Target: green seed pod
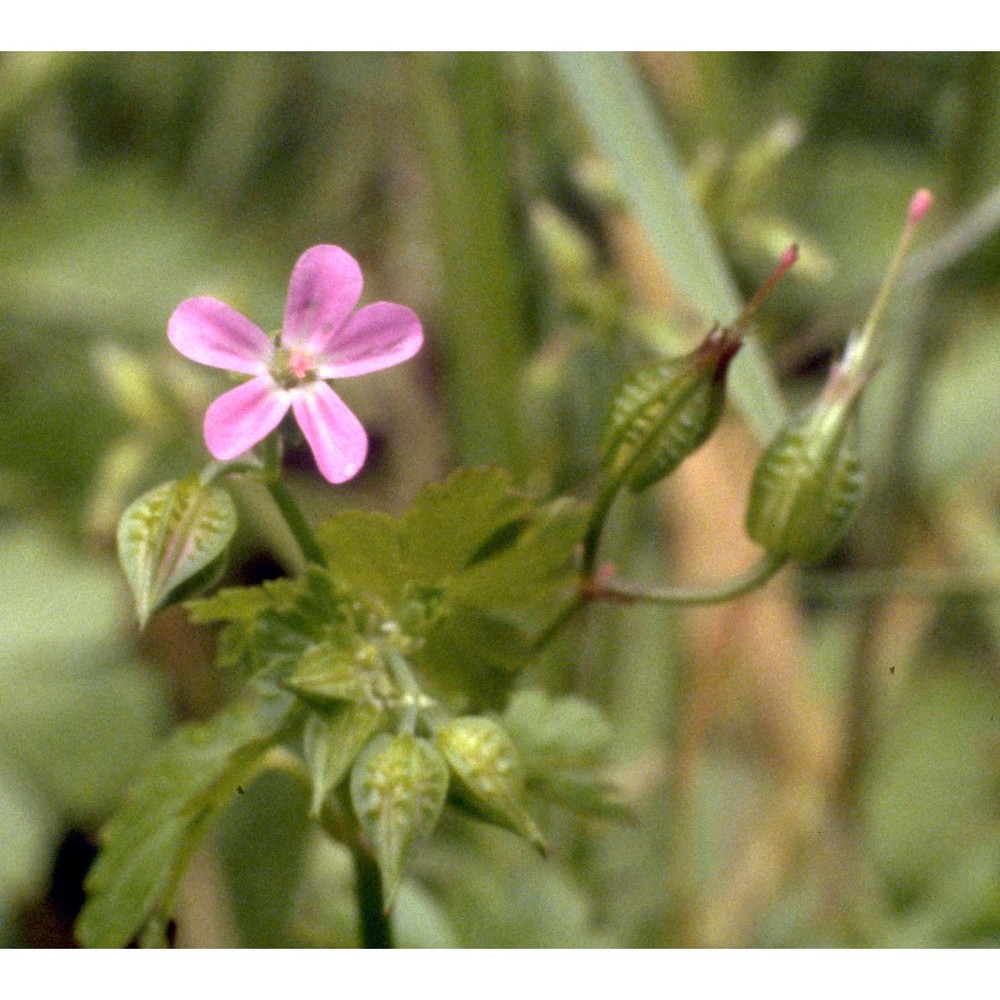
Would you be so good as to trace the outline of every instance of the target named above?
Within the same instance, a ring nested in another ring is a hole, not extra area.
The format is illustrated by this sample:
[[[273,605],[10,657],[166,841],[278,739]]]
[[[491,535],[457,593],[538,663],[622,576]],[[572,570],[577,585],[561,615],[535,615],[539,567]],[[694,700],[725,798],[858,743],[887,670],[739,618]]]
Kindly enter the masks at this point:
[[[217,582],[224,569],[225,555],[237,527],[236,507],[227,491],[196,475],[164,483],[139,497],[122,513],[117,532],[119,560],[134,595],[140,626],[144,626],[155,611],[193,596]]]
[[[858,507],[863,489],[864,477],[853,438],[856,434],[854,406],[863,383],[840,383],[837,370],[827,392],[814,411],[787,424],[764,453],[754,473],[747,516],[748,536],[773,554],[808,564],[825,558],[842,539]]]
[[[445,803],[449,781],[448,766],[433,745],[408,733],[393,736],[386,734],[375,737],[362,751],[352,769],[350,790],[353,807],[363,831],[371,843],[381,872],[386,905],[390,905],[400,884],[407,858],[411,850],[430,835],[437,823]]]
[[[544,852],[546,848],[543,836],[524,805],[525,780],[523,769],[516,748],[506,731],[497,723],[485,717],[468,716],[453,719],[438,729],[435,735],[436,743],[457,780],[455,792],[486,819],[512,830],[528,840]]]
[[[368,690],[365,675],[353,650],[342,648],[338,643],[322,642],[307,649],[293,672],[281,681],[283,686],[293,691],[306,701],[324,708],[346,702],[358,702],[365,698]]]
[[[921,188],[911,199],[906,224],[869,316],[860,332],[849,338],[843,358],[835,365],[822,396],[811,413],[788,424],[764,453],[755,473],[747,516],[747,534],[774,555],[808,563],[824,559],[842,539],[861,499],[863,476],[855,445],[857,403],[876,366],[874,347],[878,325],[916,227],[933,203],[931,192]]]
[[[725,377],[729,364],[740,347],[740,339],[716,328],[693,353],[647,365],[629,375],[618,390],[612,404],[602,446],[602,462],[613,481],[621,482],[637,493],[667,476],[709,437],[719,421],[725,401]]]
[[[377,730],[383,719],[382,712],[370,702],[344,703],[328,711],[311,713],[305,725],[303,736],[303,754],[312,779],[311,818],[318,818],[326,798],[344,779],[362,748]]]

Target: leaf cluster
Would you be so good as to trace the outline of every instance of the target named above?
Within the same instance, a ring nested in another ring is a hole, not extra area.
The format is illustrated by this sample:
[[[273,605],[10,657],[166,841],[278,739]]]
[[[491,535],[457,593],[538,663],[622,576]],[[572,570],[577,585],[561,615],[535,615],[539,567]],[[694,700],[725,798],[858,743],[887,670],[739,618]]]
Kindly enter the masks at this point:
[[[566,500],[539,503],[514,490],[510,474],[497,468],[471,468],[424,489],[401,517],[347,509],[325,522],[316,536],[326,564],[310,564],[301,576],[230,589],[186,603],[194,623],[219,625],[218,662],[246,679],[248,696],[207,723],[181,728],[150,764],[129,801],[109,825],[78,934],[86,945],[120,946],[138,935],[151,944],[161,940],[176,882],[203,834],[237,788],[266,764],[268,751],[284,742],[300,756],[298,768],[312,783],[311,816],[378,859],[387,902],[394,898],[411,852],[434,831],[447,801],[543,846],[542,834],[524,804],[528,783],[575,808],[606,813],[602,793],[585,768],[600,758],[590,717],[583,736],[587,753],[545,754],[567,708],[540,703],[513,717],[519,736],[508,735],[505,721],[481,713],[502,708],[530,654],[533,629],[542,627],[575,584],[574,554],[585,523],[586,505]],[[131,508],[123,521],[124,550],[142,556],[130,579],[151,608],[172,601],[171,586],[193,577],[189,566],[222,556],[225,546],[213,524],[208,531],[199,508],[217,504],[221,489],[192,482],[154,489]],[[521,765],[520,743],[529,750],[529,765]]]

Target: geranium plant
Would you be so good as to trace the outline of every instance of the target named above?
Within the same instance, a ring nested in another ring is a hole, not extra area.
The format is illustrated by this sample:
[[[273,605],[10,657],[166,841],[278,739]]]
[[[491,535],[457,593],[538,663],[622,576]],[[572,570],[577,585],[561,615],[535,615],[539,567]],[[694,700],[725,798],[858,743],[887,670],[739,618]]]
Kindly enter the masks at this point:
[[[365,461],[368,435],[328,382],[404,363],[418,352],[425,337],[418,317],[405,306],[380,301],[355,311],[363,287],[360,266],[344,249],[327,245],[307,249],[292,271],[282,329],[273,337],[220,300],[200,296],[179,305],[166,326],[170,342],[190,360],[249,377],[211,403],[204,420],[204,441],[213,459],[201,471],[150,490],[123,512],[118,550],[142,623],[165,606],[184,601],[193,622],[218,626],[218,663],[243,677],[242,693],[210,721],[180,727],[150,762],[106,830],[77,929],[86,946],[162,945],[167,939],[177,881],[212,820],[257,773],[272,767],[294,774],[309,786],[309,815],[354,857],[362,940],[373,947],[391,943],[387,917],[413,858],[450,809],[511,831],[545,853],[549,838],[533,807],[534,796],[607,817],[626,814],[605,777],[604,734],[546,743],[559,699],[511,699],[523,670],[588,602],[694,604],[729,600],[765,583],[787,560],[814,560],[837,545],[857,507],[861,471],[850,445],[856,403],[873,373],[876,326],[913,228],[931,203],[926,191],[913,199],[900,248],[867,326],[850,344],[815,408],[783,429],[762,459],[749,502],[748,532],[764,548],[759,564],[738,577],[709,588],[642,588],[617,579],[597,558],[608,512],[621,490],[642,491],[665,478],[712,434],[724,406],[727,370],[766,295],[797,258],[794,246],[734,323],[713,329],[694,352],[642,366],[625,380],[610,403],[595,500],[529,497],[498,467],[462,468],[422,491],[400,517],[347,508],[313,529],[282,478],[281,421],[291,409],[325,480],[333,487],[357,474]],[[234,476],[262,480],[301,548],[306,569],[297,577],[211,591],[221,578],[238,515],[225,484]]]

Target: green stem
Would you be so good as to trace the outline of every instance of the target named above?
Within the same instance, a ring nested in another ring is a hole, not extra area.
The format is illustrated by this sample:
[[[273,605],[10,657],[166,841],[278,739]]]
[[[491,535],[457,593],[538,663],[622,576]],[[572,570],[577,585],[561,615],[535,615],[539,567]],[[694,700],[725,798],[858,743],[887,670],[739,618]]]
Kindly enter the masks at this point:
[[[728,602],[751,592],[766,583],[785,563],[785,558],[767,552],[760,560],[744,573],[718,584],[708,586],[648,588],[633,584],[613,581],[605,584],[591,582],[584,592],[585,599],[624,604],[653,603],[676,607],[709,605]]]
[[[362,948],[392,948],[391,926],[385,906],[380,873],[376,861],[360,847],[352,847],[352,854],[355,870],[355,889],[358,907]]]
[[[222,461],[214,460],[208,463],[199,474],[199,482],[204,486],[208,486],[216,480],[226,475],[239,474],[260,474],[262,467],[260,462],[252,456],[231,461]]]
[[[808,575],[804,579],[804,587],[807,597],[833,603],[857,603],[879,598],[890,599],[937,600],[957,597],[990,601],[1000,600],[1000,578],[984,574],[950,575],[876,569],[867,571],[845,572],[830,576],[819,574]]]
[[[326,566],[326,559],[312,530],[294,498],[282,479],[268,475],[265,480],[265,485],[288,526],[307,561],[322,566]]]
[[[555,637],[586,604],[586,600],[581,591],[560,611],[554,619],[536,638],[532,644],[532,648],[535,652],[539,652],[547,646]]]
[[[612,504],[622,485],[622,477],[605,482],[594,504],[583,541],[583,552],[581,564],[581,573],[584,579],[590,579],[594,574],[597,552],[601,534]]]
[[[878,336],[879,325],[894,287],[900,275],[918,223],[926,209],[914,214],[914,208],[918,195],[910,204],[910,211],[896,247],[888,269],[880,285],[876,298],[860,334],[850,339],[843,363],[843,375],[848,382],[863,382],[874,370],[876,359],[875,347]],[[927,192],[919,192],[928,197]]]
[[[728,602],[743,596],[764,585],[786,562],[785,558],[766,553],[761,559],[744,573],[715,585],[684,587],[650,588],[624,582],[600,583],[592,577],[582,576],[580,590],[533,643],[534,651],[540,651],[589,603],[595,601],[627,605],[650,603],[676,607],[704,606]]]
[[[322,566],[326,566],[326,558],[313,531],[293,496],[282,479],[281,452],[281,443],[278,435],[272,435],[263,443],[264,455],[263,482],[279,510],[297,543],[306,561]]]
[[[406,660],[400,651],[390,644],[385,644],[384,653],[389,671],[405,697],[410,701],[403,715],[401,725],[404,730],[410,733],[415,732],[422,693],[416,680]]]

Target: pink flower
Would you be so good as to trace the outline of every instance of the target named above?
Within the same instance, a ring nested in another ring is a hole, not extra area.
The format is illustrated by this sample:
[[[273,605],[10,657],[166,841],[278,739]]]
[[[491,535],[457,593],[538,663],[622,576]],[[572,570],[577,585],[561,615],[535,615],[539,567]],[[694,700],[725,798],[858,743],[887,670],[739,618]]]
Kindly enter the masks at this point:
[[[334,245],[318,245],[307,250],[297,261],[290,279],[282,329],[276,341],[234,309],[217,299],[202,296],[183,301],[168,322],[168,336],[175,349],[196,362],[253,376],[250,380],[224,393],[209,406],[204,419],[204,436],[209,451],[217,460],[231,460],[248,450],[276,428],[290,406],[324,477],[333,484],[355,477],[365,460],[369,440],[361,423],[325,380],[361,375],[398,364],[412,357],[424,343],[420,321],[408,307],[380,301],[353,312],[364,284],[359,264],[349,253]]]

